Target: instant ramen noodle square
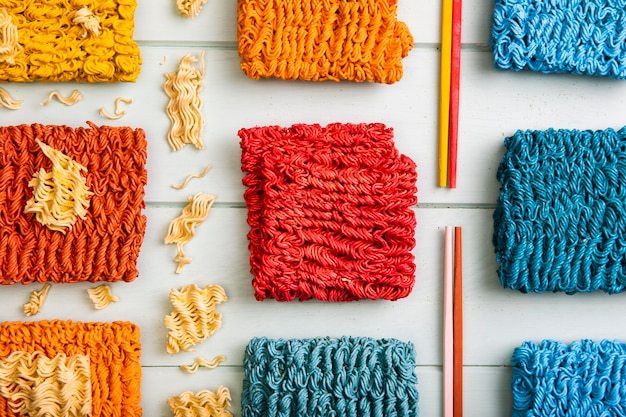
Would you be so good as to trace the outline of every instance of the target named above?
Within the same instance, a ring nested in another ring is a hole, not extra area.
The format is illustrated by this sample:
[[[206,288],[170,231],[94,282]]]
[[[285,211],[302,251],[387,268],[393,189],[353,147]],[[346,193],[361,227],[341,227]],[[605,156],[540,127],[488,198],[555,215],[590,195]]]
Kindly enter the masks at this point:
[[[67,126],[38,124],[0,127],[0,284],[62,282],[132,281],[138,276],[137,262],[146,227],[146,216],[141,212],[145,206],[144,190],[147,180],[146,168],[147,146],[144,130],[127,127],[96,126],[90,123],[88,127],[72,128]],[[39,222],[34,214],[25,212],[26,204],[33,195],[33,189],[28,185],[37,171],[51,171],[52,162],[45,156],[36,140],[56,149],[87,169],[80,174],[85,176],[86,184],[91,194],[85,219],[79,218],[74,225],[65,231],[52,230]]]
[[[290,0],[238,0],[238,51],[241,59],[240,67],[249,78],[256,79],[273,77],[288,80],[332,81],[347,80],[360,82],[364,81],[391,84],[400,80],[403,74],[402,60],[413,47],[413,38],[405,23],[397,20],[397,0],[314,0],[310,1]]]
[[[321,416],[393,416],[418,417],[418,398],[415,349],[412,343],[390,338],[386,339],[344,336],[339,338],[321,337],[302,339],[271,339],[264,337],[253,338],[246,347],[244,359],[244,378],[241,399],[243,417],[282,416],[288,417]]]
[[[129,322],[95,323],[86,323],[55,320],[34,322],[7,322],[0,324],[0,358],[4,359],[16,352],[34,353],[39,351],[51,359],[61,353],[67,356],[76,355],[85,355],[89,357],[92,408],[91,417],[125,416],[130,417],[140,417],[142,413],[140,402],[141,366],[140,362],[141,348],[139,327]],[[5,397],[0,396],[0,417],[19,417],[12,412]]]
[[[360,299],[382,299],[395,300],[408,296],[415,282],[414,254],[416,218],[412,206],[417,203],[416,165],[409,157],[398,152],[393,141],[393,130],[380,123],[368,124],[347,124],[335,123],[327,126],[299,124],[286,128],[275,126],[241,129],[242,169],[246,174],[242,182],[247,188],[244,195],[248,211],[250,261],[255,295],[258,300],[274,298],[279,301],[304,300],[314,298],[327,301],[350,301]]]
[[[140,71],[141,59],[139,47],[133,39],[136,0],[28,0],[14,1],[2,0],[0,7],[0,80],[16,82],[43,81],[113,82],[120,81],[136,81]]]
[[[532,341],[526,341],[514,350],[511,359],[512,376],[511,380],[513,417],[532,416],[538,417],[559,416],[579,416],[594,417],[623,415],[626,407],[626,397],[620,394],[626,389],[626,378],[623,365],[626,359],[626,345],[623,341],[606,339],[597,341],[589,339],[576,340],[568,344],[556,340],[546,339],[539,343]]]
[[[626,291],[626,204],[626,127],[619,130],[608,128],[603,130],[552,129],[540,130],[519,130],[504,140],[505,151],[495,176],[501,185],[493,220],[493,242],[500,282],[503,287],[527,293],[558,292],[572,293],[603,291],[612,294]]]
[[[515,71],[528,70],[543,73],[565,73],[598,76],[620,79],[626,79],[626,44],[624,40],[624,23],[626,11],[622,0],[583,1],[525,0],[495,0],[492,21],[490,44],[493,52],[494,66],[499,69],[509,69]]]

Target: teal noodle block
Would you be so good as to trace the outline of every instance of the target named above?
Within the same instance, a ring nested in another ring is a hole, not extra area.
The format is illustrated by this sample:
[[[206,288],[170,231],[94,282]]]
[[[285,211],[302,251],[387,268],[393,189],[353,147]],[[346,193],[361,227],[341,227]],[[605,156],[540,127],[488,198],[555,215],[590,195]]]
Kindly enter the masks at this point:
[[[357,337],[294,339],[284,340],[261,337],[252,339],[247,346],[244,359],[244,377],[242,397],[242,417],[327,417],[331,416],[360,417],[378,416],[395,417],[414,417],[418,415],[418,404],[417,378],[415,372],[415,351],[412,344],[394,339],[377,339]]]
[[[518,71],[525,69],[546,73],[569,73],[604,76],[620,79],[626,79],[626,1],[618,0],[495,0],[492,22],[490,43],[496,68]]]
[[[512,377],[513,417],[541,417],[556,416],[579,417],[616,417],[626,415],[626,346],[623,342],[604,340],[600,342],[581,340],[568,345],[552,340],[544,340],[539,344],[527,341],[514,350],[511,361],[512,369]]]
[[[497,172],[497,179],[502,184],[493,217],[494,223],[493,243],[502,287],[518,290],[525,293],[547,291],[573,293],[601,290],[610,293],[622,293],[626,287],[626,127],[618,131],[611,129],[594,131],[562,130],[549,129],[544,131],[521,130],[504,140],[506,150]]]

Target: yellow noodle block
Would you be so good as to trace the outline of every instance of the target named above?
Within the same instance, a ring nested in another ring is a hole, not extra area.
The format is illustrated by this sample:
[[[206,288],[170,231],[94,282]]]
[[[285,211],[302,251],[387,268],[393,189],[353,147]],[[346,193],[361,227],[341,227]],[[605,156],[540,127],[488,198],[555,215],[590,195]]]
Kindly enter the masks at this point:
[[[225,386],[219,386],[217,392],[212,392],[207,390],[203,390],[195,394],[189,391],[184,392],[178,396],[172,397],[167,400],[169,406],[175,417],[232,417],[232,413],[227,409],[231,404],[231,400],[230,391]]]
[[[178,264],[176,273],[182,272],[184,265],[190,263],[192,259],[185,255],[183,248],[184,244],[188,243],[193,237],[195,233],[195,227],[204,221],[208,215],[210,210],[216,199],[215,195],[202,193],[198,193],[193,196],[188,197],[188,205],[182,210],[182,214],[170,222],[167,233],[164,239],[165,244],[177,244],[177,254],[173,260]]]
[[[166,113],[171,121],[171,125],[167,135],[168,142],[172,150],[176,151],[181,149],[186,144],[191,144],[200,149],[204,148],[201,138],[202,129],[205,123],[201,110],[202,106],[202,100],[199,94],[202,88],[202,80],[204,76],[204,51],[200,59],[202,63],[202,71],[196,69],[193,64],[197,62],[197,58],[187,54],[180,60],[177,72],[165,74],[166,79],[164,89],[170,100],[166,108]]]
[[[173,307],[173,311],[164,318],[165,326],[168,331],[167,338],[167,352],[173,354],[181,351],[193,351],[192,347],[214,334],[221,324],[221,314],[216,311],[217,305],[228,300],[223,288],[218,285],[208,285],[202,289],[195,284],[191,284],[178,290],[172,289],[169,295],[169,300]]]
[[[0,81],[25,82],[37,81],[60,82],[64,81],[97,82],[136,81],[140,71],[141,59],[139,47],[133,39],[136,0],[22,0],[18,1],[0,1]]]
[[[51,229],[65,233],[66,229],[71,228],[79,218],[85,219],[89,205],[89,197],[94,194],[88,190],[85,177],[80,173],[87,169],[61,152],[54,149],[38,140],[36,140],[44,154],[52,163],[52,171],[46,171],[42,168],[36,172],[28,185],[33,188],[33,196],[27,202],[24,213],[33,213],[39,222]]]
[[[73,355],[67,356],[62,353],[49,358],[41,352],[29,353],[20,351],[16,351],[6,358],[0,359],[0,395],[6,398],[11,411],[19,415],[25,415],[31,417],[87,417],[91,415],[92,404],[89,357],[85,355]]]

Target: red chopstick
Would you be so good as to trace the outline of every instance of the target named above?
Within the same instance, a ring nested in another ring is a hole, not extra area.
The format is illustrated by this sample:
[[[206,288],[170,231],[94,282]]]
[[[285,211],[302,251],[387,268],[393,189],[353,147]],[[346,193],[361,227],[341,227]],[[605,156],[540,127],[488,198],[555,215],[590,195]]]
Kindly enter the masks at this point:
[[[462,291],[462,228],[458,226],[454,228],[454,266],[453,289],[453,338],[454,342],[453,363],[453,417],[463,417],[463,328]]]
[[[448,184],[449,188],[456,188],[457,178],[458,138],[460,87],[461,38],[462,16],[462,0],[453,0],[452,11],[451,57],[450,80],[449,128],[448,171]]]

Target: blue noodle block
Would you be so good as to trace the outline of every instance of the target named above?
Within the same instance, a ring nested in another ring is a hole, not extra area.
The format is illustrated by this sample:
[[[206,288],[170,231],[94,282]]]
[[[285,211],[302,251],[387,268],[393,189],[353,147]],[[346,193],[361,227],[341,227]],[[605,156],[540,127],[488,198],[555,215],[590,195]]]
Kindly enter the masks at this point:
[[[244,376],[242,399],[242,417],[326,417],[330,416],[361,417],[377,416],[396,417],[414,417],[418,415],[418,405],[417,378],[415,372],[415,351],[412,344],[392,339],[377,339],[352,337],[275,340],[262,337],[252,339],[247,346],[244,361]]]
[[[519,131],[504,141],[506,150],[496,174],[501,186],[494,215],[493,243],[499,268],[498,273],[502,287],[525,292],[564,292],[569,293],[603,291],[610,293],[622,293],[626,287],[626,127],[620,130],[584,131],[571,130]]]
[[[585,340],[568,345],[550,340],[545,340],[540,344],[525,342],[514,350],[512,358],[512,375],[513,417],[543,417],[553,416],[576,417],[617,417],[626,415],[626,343],[604,340],[600,342]]]
[[[547,73],[568,73],[605,76],[620,79],[626,79],[626,7],[623,0],[495,0],[492,23],[491,44],[496,68],[518,71],[524,69]]]

